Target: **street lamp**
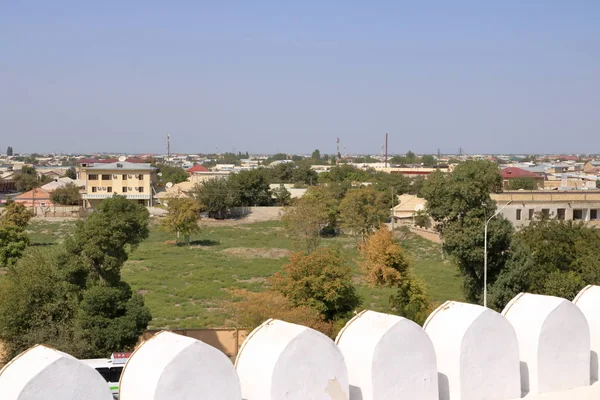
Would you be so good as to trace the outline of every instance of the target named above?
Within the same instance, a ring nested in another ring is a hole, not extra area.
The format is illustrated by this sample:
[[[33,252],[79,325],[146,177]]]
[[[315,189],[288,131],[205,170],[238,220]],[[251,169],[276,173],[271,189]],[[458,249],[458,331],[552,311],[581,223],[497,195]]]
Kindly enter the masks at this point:
[[[487,308],[487,250],[488,248],[487,243],[487,239],[488,225],[491,220],[500,214],[501,211],[510,204],[513,202],[509,200],[509,202],[495,212],[490,218],[485,221],[484,228],[484,287],[483,302],[483,306]]]

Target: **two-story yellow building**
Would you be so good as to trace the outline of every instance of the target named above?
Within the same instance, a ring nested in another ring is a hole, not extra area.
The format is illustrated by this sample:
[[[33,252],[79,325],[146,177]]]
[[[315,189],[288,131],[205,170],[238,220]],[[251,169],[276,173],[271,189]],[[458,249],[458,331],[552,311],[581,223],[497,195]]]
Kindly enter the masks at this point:
[[[98,205],[101,201],[116,194],[124,196],[128,199],[147,206],[153,206],[153,196],[155,191],[156,177],[156,168],[149,164],[133,163],[125,161],[119,161],[110,163],[88,163],[81,165],[78,169],[78,178],[85,181],[85,192],[82,196],[85,206],[89,208],[93,208]]]

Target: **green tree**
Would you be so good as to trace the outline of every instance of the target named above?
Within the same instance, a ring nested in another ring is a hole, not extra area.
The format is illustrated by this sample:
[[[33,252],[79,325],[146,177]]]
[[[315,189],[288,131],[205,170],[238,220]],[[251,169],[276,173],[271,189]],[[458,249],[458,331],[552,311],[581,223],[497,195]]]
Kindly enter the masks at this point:
[[[383,226],[372,234],[361,244],[360,249],[361,258],[360,267],[364,280],[372,287],[382,287],[397,288],[397,292],[389,298],[390,308],[400,315],[422,324],[426,318],[430,307],[424,284],[414,276],[410,259],[406,255],[400,246],[395,240],[392,232]]]
[[[292,183],[299,185],[313,185],[317,184],[318,180],[318,175],[316,171],[311,168],[309,164],[304,162],[298,164],[297,167],[292,170],[292,174],[291,179]]]
[[[128,258],[128,249],[134,249],[149,236],[148,224],[149,220],[149,213],[145,207],[127,200],[124,196],[115,195],[102,201],[89,216],[85,221],[80,221],[77,225],[73,236],[65,241],[67,252],[80,258],[89,269],[88,277],[94,281],[103,282],[109,285],[116,285],[120,283],[120,274],[122,266]]]
[[[437,160],[431,155],[423,155],[420,160],[422,165],[426,167],[432,167],[436,165],[437,164]]]
[[[37,172],[35,167],[23,166],[20,172],[14,176],[14,180],[18,191],[26,192],[33,189],[43,185],[51,181],[51,179],[45,176],[38,176]]]
[[[196,199],[199,203],[201,209],[207,211],[210,218],[224,219],[229,216],[231,208],[236,205],[236,197],[232,189],[229,184],[227,179],[223,178],[213,178],[196,186],[193,192]]]
[[[55,249],[33,249],[27,252],[18,263],[18,267],[10,269],[0,284],[0,339],[3,343],[4,361],[6,362],[33,345],[43,343],[71,354],[77,355],[77,345],[74,339],[73,318],[76,312],[78,301],[78,297],[71,284],[60,280],[58,270],[58,255],[59,251]]]
[[[56,189],[51,193],[50,197],[52,202],[56,204],[65,205],[77,205],[81,204],[81,195],[79,189],[74,183],[69,183],[62,187]]]
[[[294,307],[306,306],[316,310],[328,321],[340,319],[348,316],[354,309],[360,305],[360,300],[352,283],[352,270],[350,266],[345,264],[339,253],[335,249],[328,248],[320,248],[308,255],[297,253],[291,256],[289,263],[283,266],[283,271],[275,274],[271,281],[273,289],[286,297]]]
[[[275,203],[279,206],[288,206],[291,202],[291,193],[287,190],[283,184],[278,188],[272,191],[275,199]]]
[[[376,172],[373,177],[374,181],[374,186],[378,191],[387,193],[391,198],[392,190],[395,196],[410,192],[409,191],[410,189],[411,180],[405,176],[401,174],[391,174],[384,172]]]
[[[169,182],[175,184],[183,182],[187,180],[188,176],[184,169],[177,167],[165,165],[158,165],[158,173],[160,174],[159,179],[160,184],[164,185]]]
[[[427,229],[431,227],[431,223],[430,218],[426,211],[424,210],[420,210],[416,211],[413,217],[414,221],[414,224],[419,227]]]
[[[516,233],[512,242],[509,259],[489,292],[490,304],[494,309],[501,309],[516,295],[521,292],[551,295],[572,299],[587,284],[600,285],[600,232],[581,223],[545,218],[538,218]]]
[[[120,271],[130,251],[148,236],[148,211],[142,206],[131,202],[120,196],[116,196],[103,201],[86,220],[78,223],[73,236],[69,237],[64,245],[40,252],[36,249],[27,252],[8,273],[0,285],[0,339],[9,349],[9,357],[37,343],[46,343],[80,358],[105,357],[112,352],[132,349],[138,341],[139,336],[146,328],[151,316],[141,296],[133,293],[130,287],[120,279]]]
[[[298,199],[294,205],[285,208],[282,217],[283,222],[287,233],[293,240],[297,248],[302,251],[309,253],[315,250],[319,245],[322,233],[325,231],[334,232],[336,228],[338,209],[338,201],[330,195],[327,189],[318,187],[311,187],[302,198]]]
[[[415,154],[411,151],[410,150],[405,154],[406,163],[411,164],[417,162],[417,158]]]
[[[321,155],[319,149],[315,149],[312,153],[311,158],[315,160],[319,160],[321,159]]]
[[[29,222],[33,216],[33,212],[26,207],[21,203],[13,202],[4,208],[4,213],[0,217],[0,225],[11,225],[23,230],[26,228]]]
[[[508,189],[511,190],[521,190],[519,189],[528,190],[535,190],[537,189],[537,185],[535,180],[531,178],[513,178],[515,179],[510,179],[508,183]]]
[[[176,240],[178,241],[181,235],[183,235],[185,244],[189,245],[191,235],[198,232],[200,228],[198,224],[198,220],[201,208],[196,200],[188,198],[182,198],[172,197],[168,199],[167,207],[168,213],[161,223],[161,226],[168,232],[176,234]]]
[[[8,145],[6,153],[8,157],[9,155],[9,157],[12,156],[13,156],[13,149],[10,145],[9,147]]]
[[[488,161],[469,161],[459,164],[451,174],[435,172],[429,176],[421,191],[427,202],[427,211],[434,221],[436,229],[441,233],[443,240],[443,248],[454,260],[463,276],[464,293],[467,299],[472,302],[479,302],[483,291],[484,237],[484,222],[496,212],[496,204],[490,199],[490,193],[499,193],[502,189],[502,179],[495,163]],[[488,229],[488,284],[493,283],[506,261],[513,231],[512,225],[500,215],[490,222]]]
[[[66,170],[65,175],[65,176],[74,180],[78,178],[77,177],[75,166],[74,168],[73,166]]]
[[[378,192],[373,187],[362,187],[364,188],[350,189],[340,204],[340,218],[342,222],[342,227],[349,230],[355,235],[364,238],[377,228],[390,217],[390,203],[389,194]]]
[[[8,267],[14,265],[23,254],[29,245],[29,238],[23,229],[14,225],[6,224],[0,224],[0,267]]]
[[[235,205],[239,207],[264,206],[272,205],[272,198],[269,183],[267,176],[266,170],[262,169],[251,170],[243,171],[230,175],[227,181],[235,197]]]

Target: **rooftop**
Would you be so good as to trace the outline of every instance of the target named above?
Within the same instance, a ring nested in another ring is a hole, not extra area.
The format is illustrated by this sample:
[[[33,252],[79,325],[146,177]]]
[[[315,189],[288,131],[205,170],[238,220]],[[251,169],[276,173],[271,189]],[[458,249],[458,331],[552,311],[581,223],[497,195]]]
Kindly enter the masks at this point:
[[[126,161],[121,162],[117,161],[117,162],[106,163],[102,163],[98,165],[94,165],[88,168],[88,170],[125,170],[150,171],[157,169],[150,164],[133,163]]]

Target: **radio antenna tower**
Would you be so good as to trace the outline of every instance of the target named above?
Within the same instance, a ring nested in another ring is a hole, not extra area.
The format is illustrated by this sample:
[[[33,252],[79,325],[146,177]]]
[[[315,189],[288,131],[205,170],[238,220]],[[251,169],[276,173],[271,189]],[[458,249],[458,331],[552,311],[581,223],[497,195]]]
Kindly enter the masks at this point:
[[[168,132],[166,135],[167,152],[167,158],[171,157],[170,156],[170,135]]]
[[[338,136],[337,141],[337,157],[336,164],[339,165],[340,163],[341,156],[340,147],[340,139]]]

